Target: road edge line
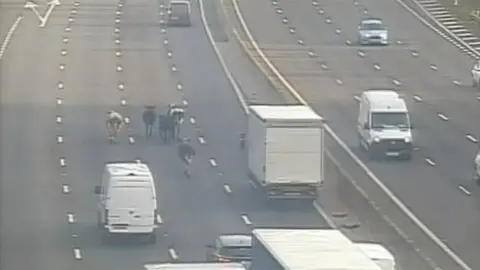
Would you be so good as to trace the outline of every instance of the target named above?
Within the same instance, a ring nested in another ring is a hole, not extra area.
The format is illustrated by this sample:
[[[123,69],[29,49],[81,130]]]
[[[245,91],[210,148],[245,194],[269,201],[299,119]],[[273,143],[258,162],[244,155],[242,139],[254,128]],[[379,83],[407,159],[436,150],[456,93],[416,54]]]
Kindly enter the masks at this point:
[[[9,44],[11,39],[12,39],[13,35],[19,24],[23,18],[23,16],[18,16],[15,21],[10,28],[5,37],[5,38],[0,47],[0,60],[2,59]]]
[[[218,59],[227,78],[234,89],[236,95],[245,114],[248,115],[249,113],[248,103],[241,90],[227,66],[214,39],[210,29],[208,25],[208,22],[205,15],[203,3],[203,0],[198,0],[199,5],[200,15],[203,27],[207,35],[209,41]]]
[[[374,182],[404,213],[409,218],[441,249],[456,263],[465,270],[472,270],[466,263],[433,233],[413,212],[409,210],[407,206],[402,203],[400,199],[377,178],[373,173],[348,147],[333,131],[329,126],[325,124],[326,130],[343,149],[365,172]],[[299,102],[309,107],[309,105],[285,78],[281,74],[265,55],[256,42],[248,28],[239,8],[237,0],[232,0],[233,5],[241,26],[253,46],[261,58],[287,89]]]

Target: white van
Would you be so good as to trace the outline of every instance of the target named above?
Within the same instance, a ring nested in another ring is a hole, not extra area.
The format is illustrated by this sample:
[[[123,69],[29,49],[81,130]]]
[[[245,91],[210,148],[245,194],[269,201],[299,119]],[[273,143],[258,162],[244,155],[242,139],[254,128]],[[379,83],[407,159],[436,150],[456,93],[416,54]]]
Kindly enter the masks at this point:
[[[360,148],[366,150],[371,158],[375,159],[381,156],[396,157],[402,158],[407,160],[411,159],[413,149],[412,144],[413,142],[411,129],[412,129],[408,110],[404,100],[399,94],[392,90],[370,90],[362,93],[360,100],[359,113],[357,123],[357,129]]]
[[[169,5],[167,9],[167,15],[168,19],[167,22],[169,26],[191,26],[191,6],[190,1],[186,0],[172,0]]]
[[[98,206],[98,227],[105,233],[106,241],[112,234],[135,234],[148,236],[150,243],[156,243],[156,231],[160,218],[157,212],[157,206],[155,185],[153,175],[148,166],[140,162],[110,162],[105,165],[101,185],[95,187],[95,193],[100,196]]]

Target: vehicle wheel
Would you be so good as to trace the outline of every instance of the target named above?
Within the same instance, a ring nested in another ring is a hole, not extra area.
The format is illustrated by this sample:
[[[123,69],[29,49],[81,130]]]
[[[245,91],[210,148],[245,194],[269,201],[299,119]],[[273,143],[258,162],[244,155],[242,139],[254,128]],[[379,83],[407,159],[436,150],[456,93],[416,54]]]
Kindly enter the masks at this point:
[[[148,235],[148,243],[151,244],[155,244],[157,240],[156,234],[155,231],[153,232],[152,233]]]
[[[407,154],[403,154],[401,158],[402,158],[402,160],[408,161],[412,159],[412,153],[405,153]]]

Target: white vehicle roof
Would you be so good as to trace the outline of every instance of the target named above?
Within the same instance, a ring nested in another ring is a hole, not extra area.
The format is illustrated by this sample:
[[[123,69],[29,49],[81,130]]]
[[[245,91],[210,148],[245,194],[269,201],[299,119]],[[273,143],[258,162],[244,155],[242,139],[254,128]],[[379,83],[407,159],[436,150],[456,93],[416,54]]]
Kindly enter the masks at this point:
[[[312,120],[323,121],[323,118],[320,116],[308,106],[300,105],[250,105],[250,110],[260,118],[264,120]]]
[[[170,0],[170,5],[175,4],[181,4],[190,5],[190,1],[182,0],[172,0],[171,2]]]
[[[146,164],[142,163],[134,163],[136,162],[129,163],[125,163],[121,162],[123,163],[107,163],[105,166],[109,173],[113,176],[145,176],[150,177],[152,176],[151,172],[149,168]]]
[[[371,243],[356,243],[355,245],[370,258],[373,259],[381,259],[394,260],[394,258],[392,254],[383,246],[379,244]]]
[[[148,264],[144,266],[146,270],[196,270],[200,269],[209,270],[244,270],[246,269],[242,264],[238,263],[165,263],[163,264]]]
[[[407,108],[404,100],[400,96],[397,92],[389,90],[373,90],[369,91],[362,92],[362,94],[368,101],[370,105],[370,110],[373,112],[377,111],[378,112],[383,112],[387,111],[394,112],[406,112]]]
[[[295,270],[319,270],[323,269],[328,270],[335,269],[350,270],[380,270],[378,266],[362,252],[345,236],[339,230],[307,229],[255,229],[252,233],[286,269]]]
[[[365,19],[360,22],[363,24],[383,24],[383,21],[380,19]]]

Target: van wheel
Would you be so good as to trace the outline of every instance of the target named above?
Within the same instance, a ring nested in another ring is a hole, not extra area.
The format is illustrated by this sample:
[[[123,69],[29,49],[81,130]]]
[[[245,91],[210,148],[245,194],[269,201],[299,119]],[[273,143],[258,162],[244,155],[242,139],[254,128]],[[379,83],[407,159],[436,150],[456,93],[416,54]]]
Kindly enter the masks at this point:
[[[155,244],[157,240],[156,234],[157,233],[153,232],[152,233],[148,235],[148,243],[151,244]]]

